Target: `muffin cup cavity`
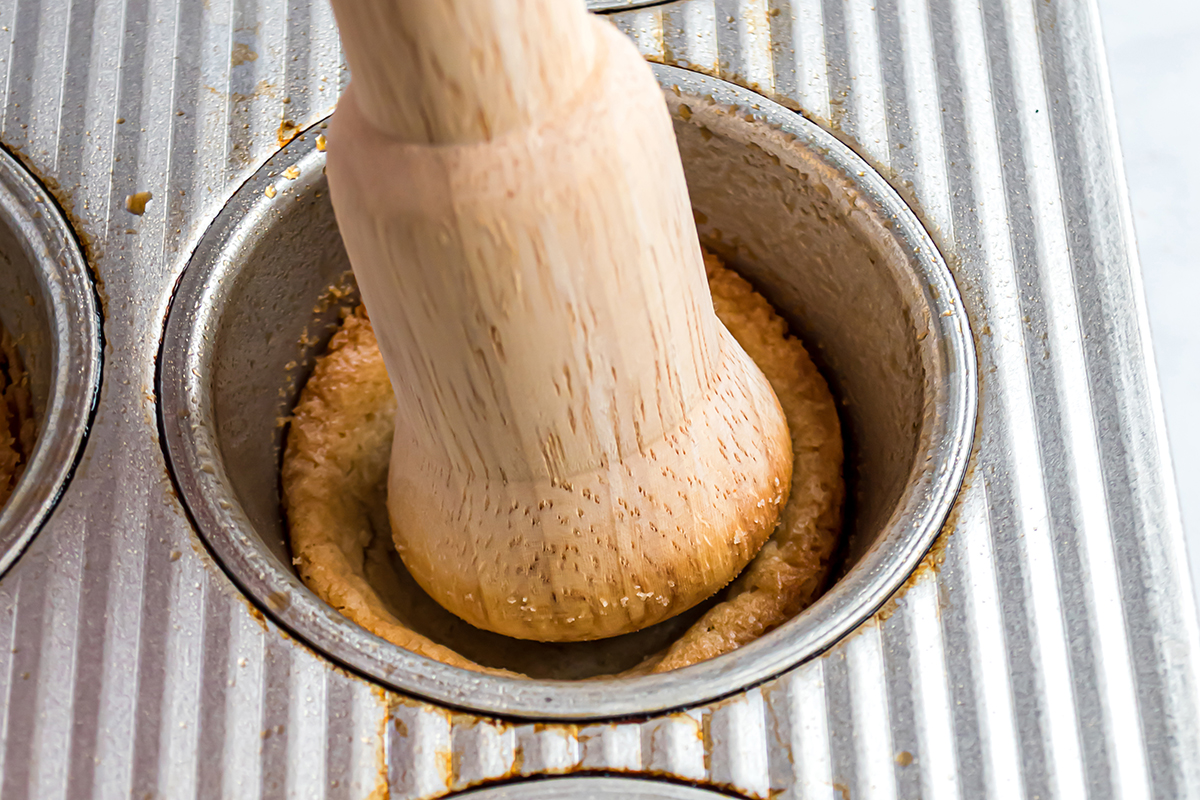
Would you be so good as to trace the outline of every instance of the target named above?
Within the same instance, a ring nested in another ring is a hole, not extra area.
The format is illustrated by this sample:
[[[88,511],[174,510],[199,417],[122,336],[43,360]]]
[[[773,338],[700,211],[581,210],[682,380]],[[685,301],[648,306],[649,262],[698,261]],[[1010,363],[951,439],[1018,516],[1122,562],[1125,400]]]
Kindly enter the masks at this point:
[[[168,457],[189,513],[220,562],[243,591],[285,628],[327,656],[393,689],[456,707],[520,717],[568,719],[610,718],[684,707],[731,693],[784,671],[826,649],[869,616],[914,570],[946,518],[965,472],[976,414],[976,366],[970,331],[952,276],[918,219],[883,178],[837,139],[797,114],[743,88],[677,68],[654,66],[671,107],[701,239],[769,299],[816,360],[838,403],[846,454],[846,545],[840,577],[818,601],[786,624],[731,654],[662,675],[575,681],[482,674],[431,661],[373,636],[321,601],[301,583],[292,564],[280,499],[280,462],[288,416],[316,356],[323,351],[355,294],[323,177],[318,126],[293,140],[242,186],[206,232],[182,279],[170,312],[160,360],[160,411]]]

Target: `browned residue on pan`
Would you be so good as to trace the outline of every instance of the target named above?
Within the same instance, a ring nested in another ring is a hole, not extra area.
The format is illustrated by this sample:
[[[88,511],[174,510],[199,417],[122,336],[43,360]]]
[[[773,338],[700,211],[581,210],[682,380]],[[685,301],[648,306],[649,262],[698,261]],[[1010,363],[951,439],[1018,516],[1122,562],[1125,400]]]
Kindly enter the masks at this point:
[[[390,786],[386,742],[388,724],[394,721],[398,728],[402,728],[403,724],[390,713],[392,696],[381,687],[373,686],[372,693],[380,702],[386,711],[382,716],[375,738],[376,754],[376,785],[365,800],[390,800]],[[401,735],[406,735],[407,731],[401,731]]]

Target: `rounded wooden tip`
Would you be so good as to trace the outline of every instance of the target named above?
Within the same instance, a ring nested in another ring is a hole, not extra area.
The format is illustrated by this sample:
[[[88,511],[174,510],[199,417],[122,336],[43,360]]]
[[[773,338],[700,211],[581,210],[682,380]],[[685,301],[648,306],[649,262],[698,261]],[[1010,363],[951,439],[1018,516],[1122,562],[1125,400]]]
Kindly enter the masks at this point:
[[[793,455],[788,428],[770,384],[732,337],[721,329],[721,359],[712,389],[673,430],[638,452],[563,479],[511,481],[469,473],[413,442],[411,431],[398,426],[392,453],[388,501],[396,546],[409,571],[436,601],[475,626],[517,638],[544,641],[573,641],[599,639],[635,631],[674,616],[707,599],[742,571],[773,531],[790,492]]]

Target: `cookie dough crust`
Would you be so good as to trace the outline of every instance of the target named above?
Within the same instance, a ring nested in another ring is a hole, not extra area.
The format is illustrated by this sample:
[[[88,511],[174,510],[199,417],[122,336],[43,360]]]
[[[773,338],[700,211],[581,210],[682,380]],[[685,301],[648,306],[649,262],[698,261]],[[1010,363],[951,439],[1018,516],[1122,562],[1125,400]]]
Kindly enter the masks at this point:
[[[320,597],[361,627],[398,646],[450,665],[492,673],[514,674],[482,666],[414,631],[403,619],[402,598],[384,597],[388,590],[380,581],[389,537],[375,537],[375,529],[386,516],[381,489],[388,468],[396,403],[369,319],[361,307],[348,317],[315,367],[294,410],[283,465],[284,504],[299,577]],[[726,591],[727,595],[663,652],[624,674],[671,671],[729,652],[778,627],[814,601],[826,586],[840,534],[844,491],[840,427],[832,395],[801,343],[787,335],[786,324],[759,293],[712,255],[705,254],[709,283],[717,315],[768,378],[787,417],[795,455],[791,495],[772,537]]]
[[[36,437],[36,424],[34,419],[28,378],[15,343],[6,330],[0,325],[0,508],[6,504],[23,472],[31,455]]]

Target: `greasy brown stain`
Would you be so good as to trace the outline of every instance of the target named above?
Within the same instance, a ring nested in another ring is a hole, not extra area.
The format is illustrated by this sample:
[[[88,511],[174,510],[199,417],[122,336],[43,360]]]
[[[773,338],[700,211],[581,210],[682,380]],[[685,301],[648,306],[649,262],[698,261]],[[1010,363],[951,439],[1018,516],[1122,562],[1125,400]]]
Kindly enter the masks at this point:
[[[845,118],[847,114],[845,106],[845,98],[847,95],[844,90],[839,96],[830,96],[828,100],[830,108],[830,116],[827,121],[827,129],[840,140],[853,139],[846,135],[842,127],[842,122]]]
[[[233,45],[231,52],[231,65],[235,67],[257,60],[258,54],[254,51],[245,43],[238,42]]]
[[[711,774],[713,757],[712,748],[713,743],[711,733],[711,714],[704,714],[701,719],[699,727],[699,736],[703,743],[703,747],[704,753],[703,760],[705,772]]]
[[[451,727],[455,729],[470,728],[485,725],[499,733],[514,728],[512,724],[490,718],[485,718],[462,712],[450,712],[449,718]],[[469,784],[472,787],[506,780],[520,776],[524,760],[524,755],[520,742],[514,745],[513,759],[504,772]],[[461,752],[455,752],[451,767],[451,776],[455,782],[461,780]],[[458,789],[467,788],[468,784],[447,783]],[[414,707],[419,707],[420,703],[411,703]]]
[[[251,618],[256,621],[265,632],[269,631],[269,627],[262,612],[257,608],[249,598],[234,587],[230,587],[228,593],[231,597],[240,601],[246,608]],[[204,552],[204,545],[193,541],[193,550],[199,553]],[[227,585],[226,581],[218,582],[223,586]],[[211,568],[212,564],[206,564]]]
[[[268,739],[274,736],[282,735],[284,733],[285,727],[282,723],[275,726],[262,730],[259,737],[264,740]]]
[[[190,538],[193,550],[201,559],[206,568],[219,578],[214,583],[228,598],[239,602],[246,607],[250,617],[258,623],[264,632],[273,632],[291,645],[307,652],[320,661],[324,662],[326,668],[347,678],[363,683],[368,682],[360,677],[327,660],[327,654],[316,650],[305,643],[294,638],[282,627],[274,624],[266,618],[261,609],[257,607],[252,599],[242,592],[228,580],[221,569],[212,559],[205,546],[194,532]],[[275,608],[270,599],[267,604],[272,606],[273,610],[281,612],[286,608]],[[283,597],[290,603],[290,596],[279,593]]]
[[[450,786],[455,785],[452,778],[461,774],[462,766],[462,759],[464,755],[461,749],[454,749],[451,754],[452,759],[450,767],[450,772],[445,785]]]
[[[386,776],[364,800],[389,800],[390,796],[390,790],[386,778]]]
[[[849,788],[846,784],[838,782],[834,782],[831,787],[840,793],[843,799],[844,800],[850,800],[850,793]]]
[[[947,547],[951,537],[957,529],[961,511],[961,497],[971,487],[977,463],[979,437],[976,435],[961,487],[944,523],[929,550],[908,578],[874,615],[879,624],[884,622],[899,608],[899,603],[910,589],[928,577],[932,578],[938,574],[945,561]]]
[[[376,785],[366,800],[390,800],[390,782],[388,772],[388,765],[386,743],[387,725],[392,717],[391,712],[390,694],[379,686],[372,686],[372,693],[383,705],[385,712],[382,716],[376,738],[377,774]]]
[[[453,786],[456,772],[454,768],[452,745],[440,750],[436,754],[438,772],[445,786]]]
[[[908,751],[901,751],[896,755],[895,760],[898,765],[902,767],[910,766],[914,760],[913,755]]]
[[[662,25],[653,26],[653,32],[658,49],[661,54],[655,53],[647,53],[643,54],[647,61],[672,65],[677,63],[675,55],[668,43],[664,35],[664,29]]]
[[[244,104],[252,100],[263,97],[278,98],[277,88],[267,80],[263,79],[258,82],[249,94],[234,92],[226,93],[206,84],[203,88],[210,93],[218,97],[227,97],[236,105]]]
[[[524,752],[523,747],[518,741],[514,748],[513,757],[511,767],[508,772],[508,775],[517,775],[521,774],[524,764]]]

